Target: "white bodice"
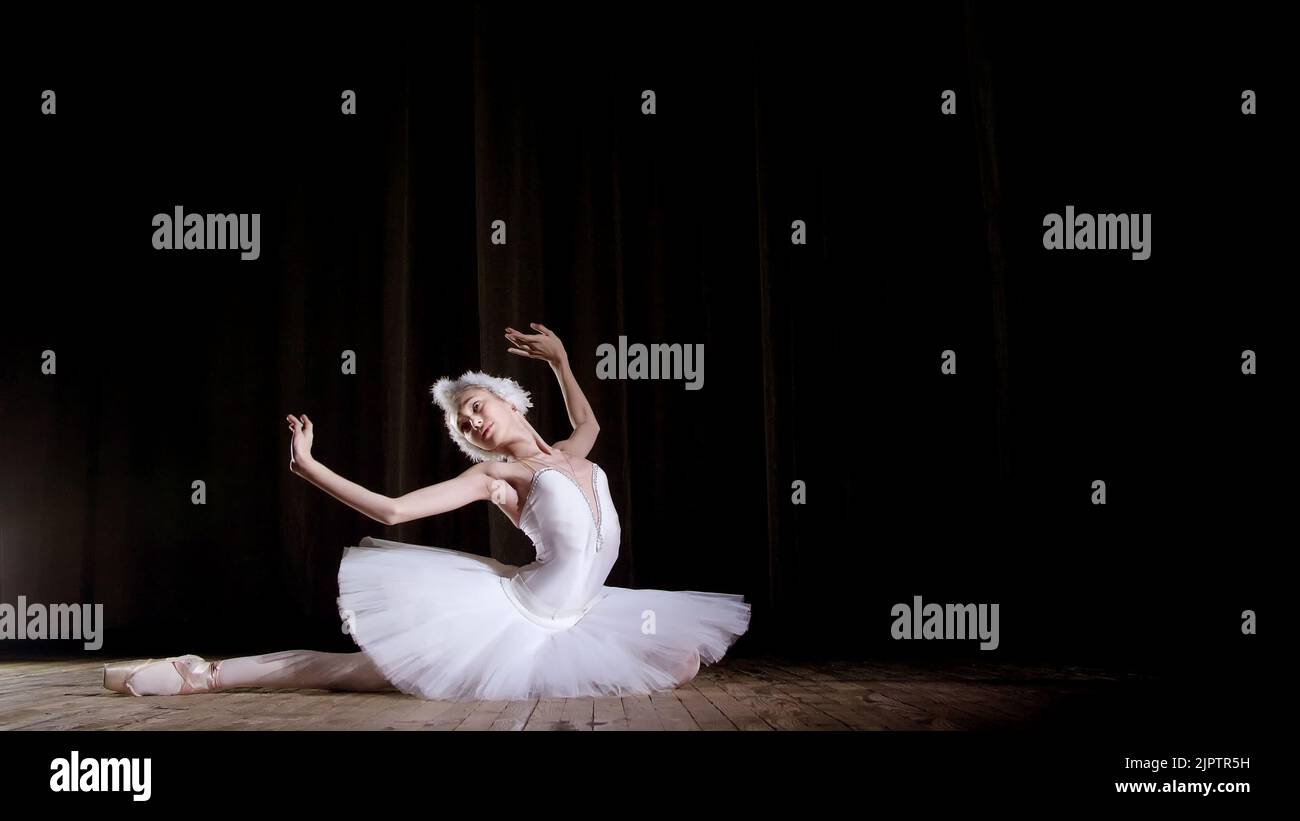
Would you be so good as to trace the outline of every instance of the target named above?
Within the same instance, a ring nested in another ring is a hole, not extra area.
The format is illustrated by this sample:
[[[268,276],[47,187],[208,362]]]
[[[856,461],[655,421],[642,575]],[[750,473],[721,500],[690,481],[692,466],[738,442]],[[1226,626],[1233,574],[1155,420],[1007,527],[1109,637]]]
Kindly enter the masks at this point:
[[[602,588],[617,558],[621,532],[619,520],[601,468],[593,462],[591,478],[596,504],[594,509],[576,480],[567,473],[555,467],[543,467],[533,477],[520,514],[519,528],[533,541],[537,560],[520,568],[513,577],[503,579],[503,589],[525,616],[544,626],[563,629],[576,623],[602,598]]]

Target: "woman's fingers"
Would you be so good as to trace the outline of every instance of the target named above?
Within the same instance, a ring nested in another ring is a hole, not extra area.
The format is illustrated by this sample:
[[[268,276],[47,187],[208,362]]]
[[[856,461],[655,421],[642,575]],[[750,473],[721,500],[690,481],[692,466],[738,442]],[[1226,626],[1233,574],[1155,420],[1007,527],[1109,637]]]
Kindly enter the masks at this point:
[[[548,328],[540,323],[530,322],[529,325],[539,332],[534,334],[523,334],[509,326],[505,327],[507,340],[515,347],[507,349],[508,351],[531,358],[549,361],[548,351],[551,351],[550,345],[558,344],[558,337]]]
[[[305,430],[310,434],[313,430],[313,424],[309,418],[304,413],[303,416]]]
[[[532,334],[525,334],[509,327],[505,328],[507,332],[525,340],[541,340],[555,335],[549,329],[538,323],[529,323],[531,327],[539,332]]]
[[[507,350],[517,350],[522,353],[535,354],[538,350],[537,343],[530,341],[525,338],[514,338],[507,336],[507,338],[515,347]]]

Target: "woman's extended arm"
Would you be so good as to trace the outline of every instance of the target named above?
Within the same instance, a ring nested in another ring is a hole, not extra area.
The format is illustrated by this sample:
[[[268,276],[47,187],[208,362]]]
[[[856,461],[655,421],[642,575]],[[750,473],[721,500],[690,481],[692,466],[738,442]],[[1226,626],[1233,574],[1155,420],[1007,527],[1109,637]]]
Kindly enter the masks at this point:
[[[335,498],[373,519],[387,525],[395,524],[396,505],[394,499],[371,491],[339,475],[314,459],[300,462],[296,460],[291,465],[292,471]]]
[[[408,493],[392,501],[392,510],[388,523],[392,525],[440,514],[462,507],[472,502],[489,499],[494,494],[493,479],[487,472],[487,463],[479,463],[469,468],[458,476]]]
[[[291,434],[291,447],[290,470],[344,503],[375,520],[390,525],[395,513],[394,500],[369,490],[340,476],[315,460],[310,453],[314,438],[314,425],[304,413],[301,418],[290,415],[286,416]]]
[[[337,474],[314,459],[310,452],[315,430],[305,413],[300,420],[292,415],[287,417],[292,432],[290,469],[294,474],[302,477],[340,501],[373,519],[387,525],[393,525],[453,510],[475,501],[488,499],[495,493],[504,498],[502,491],[494,485],[486,463],[476,464],[455,478],[408,493],[395,499],[371,491]]]

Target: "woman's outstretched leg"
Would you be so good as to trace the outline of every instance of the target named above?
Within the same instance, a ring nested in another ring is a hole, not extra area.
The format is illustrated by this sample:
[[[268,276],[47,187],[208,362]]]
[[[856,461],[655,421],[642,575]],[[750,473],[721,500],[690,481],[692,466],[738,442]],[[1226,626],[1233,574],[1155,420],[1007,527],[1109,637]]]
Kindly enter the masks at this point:
[[[322,689],[356,691],[374,691],[394,688],[364,652],[335,653],[307,650],[291,650],[260,655],[227,659],[220,662],[217,677],[218,689],[253,687],[284,689]]]
[[[152,662],[133,662],[105,665],[104,686],[114,691],[139,695],[168,695],[249,687],[285,689],[321,689],[359,691],[374,691],[394,689],[364,652],[336,653],[306,650],[293,650],[210,662],[193,655]]]

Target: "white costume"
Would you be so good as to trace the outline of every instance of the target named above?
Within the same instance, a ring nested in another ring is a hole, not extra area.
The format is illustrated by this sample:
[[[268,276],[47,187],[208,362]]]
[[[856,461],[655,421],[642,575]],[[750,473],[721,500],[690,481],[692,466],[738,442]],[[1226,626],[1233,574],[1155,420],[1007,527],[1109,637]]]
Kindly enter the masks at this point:
[[[672,688],[689,678],[693,665],[716,662],[748,627],[751,606],[738,594],[610,587],[603,584],[618,556],[621,529],[603,470],[592,464],[593,502],[570,474],[552,466],[536,471],[521,509],[520,526],[536,547],[537,560],[520,568],[461,551],[369,538],[346,550],[339,570],[339,607],[354,640],[392,684],[403,691],[431,699],[511,700],[544,697],[619,696]]]

